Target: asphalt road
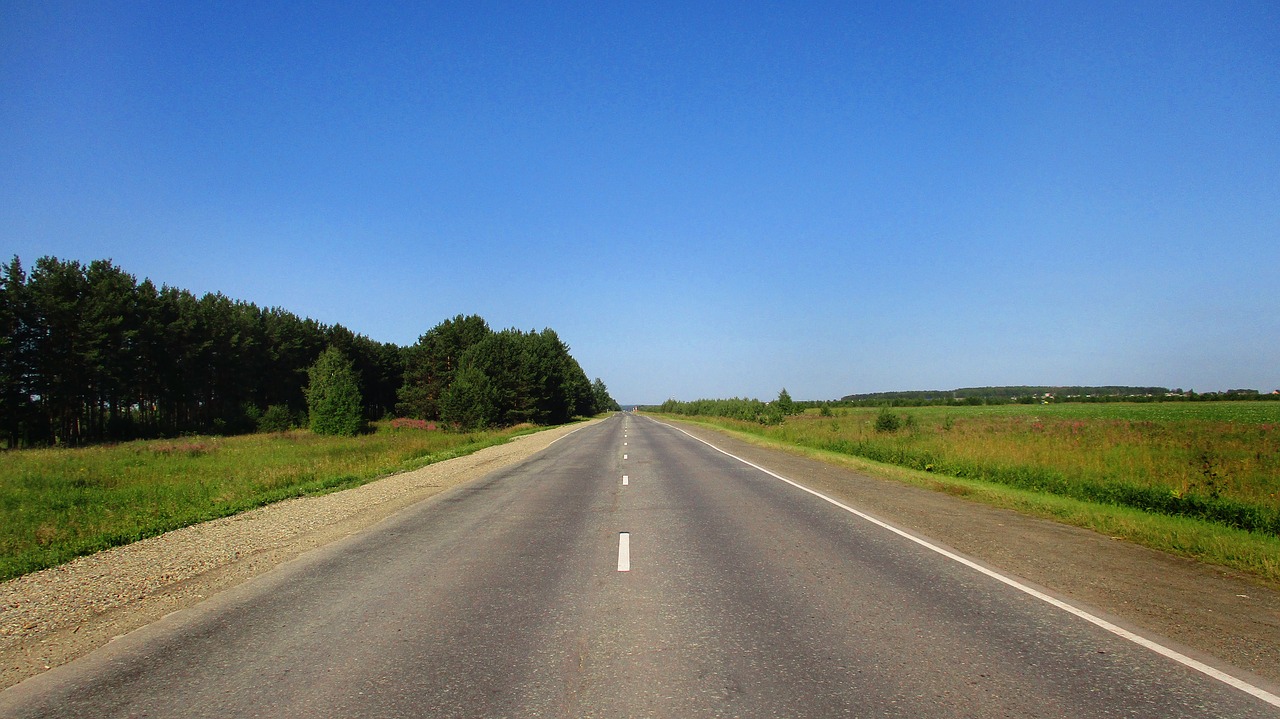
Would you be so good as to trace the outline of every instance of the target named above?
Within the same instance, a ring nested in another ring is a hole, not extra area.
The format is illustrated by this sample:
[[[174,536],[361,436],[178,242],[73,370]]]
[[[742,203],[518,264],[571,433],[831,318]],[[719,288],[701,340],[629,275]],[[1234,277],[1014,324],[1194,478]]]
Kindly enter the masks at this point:
[[[1280,717],[1278,707],[1152,651],[780,480],[653,420],[622,415],[571,434],[525,463],[449,492],[203,603],[113,642],[97,652],[0,693],[0,717],[1230,717]]]

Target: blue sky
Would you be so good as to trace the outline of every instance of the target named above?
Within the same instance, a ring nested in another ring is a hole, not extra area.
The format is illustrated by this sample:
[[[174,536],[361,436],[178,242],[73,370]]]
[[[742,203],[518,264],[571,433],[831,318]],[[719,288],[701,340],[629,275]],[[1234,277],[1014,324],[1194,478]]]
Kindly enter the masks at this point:
[[[732,396],[831,398],[854,392],[1011,384],[1149,384],[1208,390],[1280,388],[1280,6],[1273,3],[762,3],[381,3],[355,10],[347,3],[0,2],[0,255],[113,261],[141,279],[287,309],[385,341],[407,344],[447,316],[480,313],[495,327],[555,328],[591,377],[600,376],[623,403]]]

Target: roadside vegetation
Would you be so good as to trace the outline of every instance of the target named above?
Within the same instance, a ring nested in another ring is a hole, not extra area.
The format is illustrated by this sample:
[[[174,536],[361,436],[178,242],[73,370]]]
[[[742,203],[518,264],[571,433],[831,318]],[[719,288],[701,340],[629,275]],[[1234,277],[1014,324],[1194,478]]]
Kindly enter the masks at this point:
[[[55,448],[7,451],[0,463],[0,580],[66,562],[72,558],[291,497],[322,494],[363,484],[380,477],[467,454],[537,429],[529,425],[498,430],[467,432],[440,431],[424,420],[380,421],[373,431],[359,436],[323,436],[304,429],[234,437],[196,436],[69,449]]]
[[[0,448],[63,447],[187,435],[234,435],[308,424],[319,432],[352,433],[370,421],[402,416],[471,428],[531,423],[556,424],[618,408],[601,380],[591,382],[554,331],[491,330],[482,318],[457,316],[424,333],[416,344],[406,347],[377,342],[337,325],[325,325],[279,308],[263,308],[213,292],[199,297],[188,291],[138,280],[106,259],[85,264],[42,256],[28,274],[17,256],[0,269]]]
[[[662,407],[675,416],[698,416],[697,420],[785,446],[803,448],[834,457],[858,458],[865,468],[891,474],[895,478],[1067,521],[1162,549],[1241,569],[1280,583],[1280,402],[1223,402],[1105,403],[854,408],[818,406],[775,423],[692,412],[670,412],[682,403]]]
[[[16,256],[0,272],[0,580],[61,563],[77,556],[290,497],[335,490],[502,442],[521,432],[619,409],[602,380],[591,381],[554,331],[492,330],[481,317],[460,315],[426,331],[412,347],[378,343],[338,325],[324,325],[279,309],[142,282],[105,259],[86,264],[42,256],[28,274]]]

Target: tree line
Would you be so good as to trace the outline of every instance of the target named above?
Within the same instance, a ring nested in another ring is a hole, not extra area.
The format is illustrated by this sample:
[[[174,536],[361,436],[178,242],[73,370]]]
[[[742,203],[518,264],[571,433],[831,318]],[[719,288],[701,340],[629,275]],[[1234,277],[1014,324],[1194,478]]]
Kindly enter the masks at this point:
[[[673,398],[659,405],[643,408],[664,413],[688,416],[705,416],[730,418],[770,425],[781,424],[787,417],[803,411],[804,403],[793,401],[787,390],[783,388],[775,400],[768,402],[753,398],[701,399],[690,401],[680,401]]]
[[[305,422],[313,367],[330,347],[349,365],[356,382],[359,411],[363,422],[394,414],[473,427],[519,422],[552,423],[615,408],[602,381],[591,383],[553,332],[491,331],[480,317],[455,318],[424,334],[412,348],[377,342],[338,325],[326,325],[279,308],[263,308],[216,293],[198,297],[186,290],[140,281],[106,259],[83,263],[43,256],[28,273],[16,256],[0,270],[0,442],[9,447],[82,444],[196,433],[230,434]],[[445,361],[445,371],[424,361],[436,352],[437,338],[459,323],[469,329],[459,355]],[[462,385],[452,386],[463,366]]]
[[[895,406],[899,407],[944,405],[953,406],[1058,403],[1105,403],[1118,402],[1141,403],[1254,400],[1280,400],[1280,389],[1267,395],[1251,388],[1199,393],[1179,388],[1119,386],[1005,386],[1001,387],[980,387],[945,390],[885,392],[848,395],[839,400],[815,404],[833,407]]]
[[[550,328],[537,332],[508,329],[494,332],[480,316],[458,316],[437,325],[406,350],[404,382],[399,392],[399,412],[406,416],[429,419],[436,418],[464,427],[513,425],[518,423],[561,424],[576,416],[587,416],[620,409],[599,377],[591,383],[567,346]]]
[[[1162,387],[1112,386],[986,386],[961,388],[949,390],[899,391],[855,394],[842,397],[841,401],[849,402],[907,400],[918,400],[944,402],[950,400],[985,399],[1003,399],[1011,402],[1028,397],[1059,396],[1102,398],[1120,398],[1125,399],[1138,396],[1163,396],[1175,391],[1181,395],[1181,390],[1172,390]]]

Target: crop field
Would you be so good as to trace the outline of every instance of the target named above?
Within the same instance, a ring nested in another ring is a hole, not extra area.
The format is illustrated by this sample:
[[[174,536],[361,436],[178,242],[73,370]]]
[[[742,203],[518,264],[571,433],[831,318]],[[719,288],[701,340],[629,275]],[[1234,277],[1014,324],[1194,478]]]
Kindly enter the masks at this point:
[[[1198,521],[1272,542],[1280,535],[1280,402],[1234,402],[1180,403],[1067,403],[1042,405],[944,406],[810,410],[774,426],[714,417],[715,424],[791,445],[833,452],[946,477],[980,481],[1031,492],[1135,510],[1153,515]],[[1280,558],[1271,557],[1263,574],[1280,578]],[[1183,552],[1175,537],[1159,547]]]
[[[356,437],[323,437],[304,431],[231,437],[192,437],[70,449],[11,450],[0,454],[0,580],[66,562],[74,557],[295,496],[323,493],[358,485],[379,477],[465,454],[529,431],[525,428],[463,434],[383,425],[375,433]]]

